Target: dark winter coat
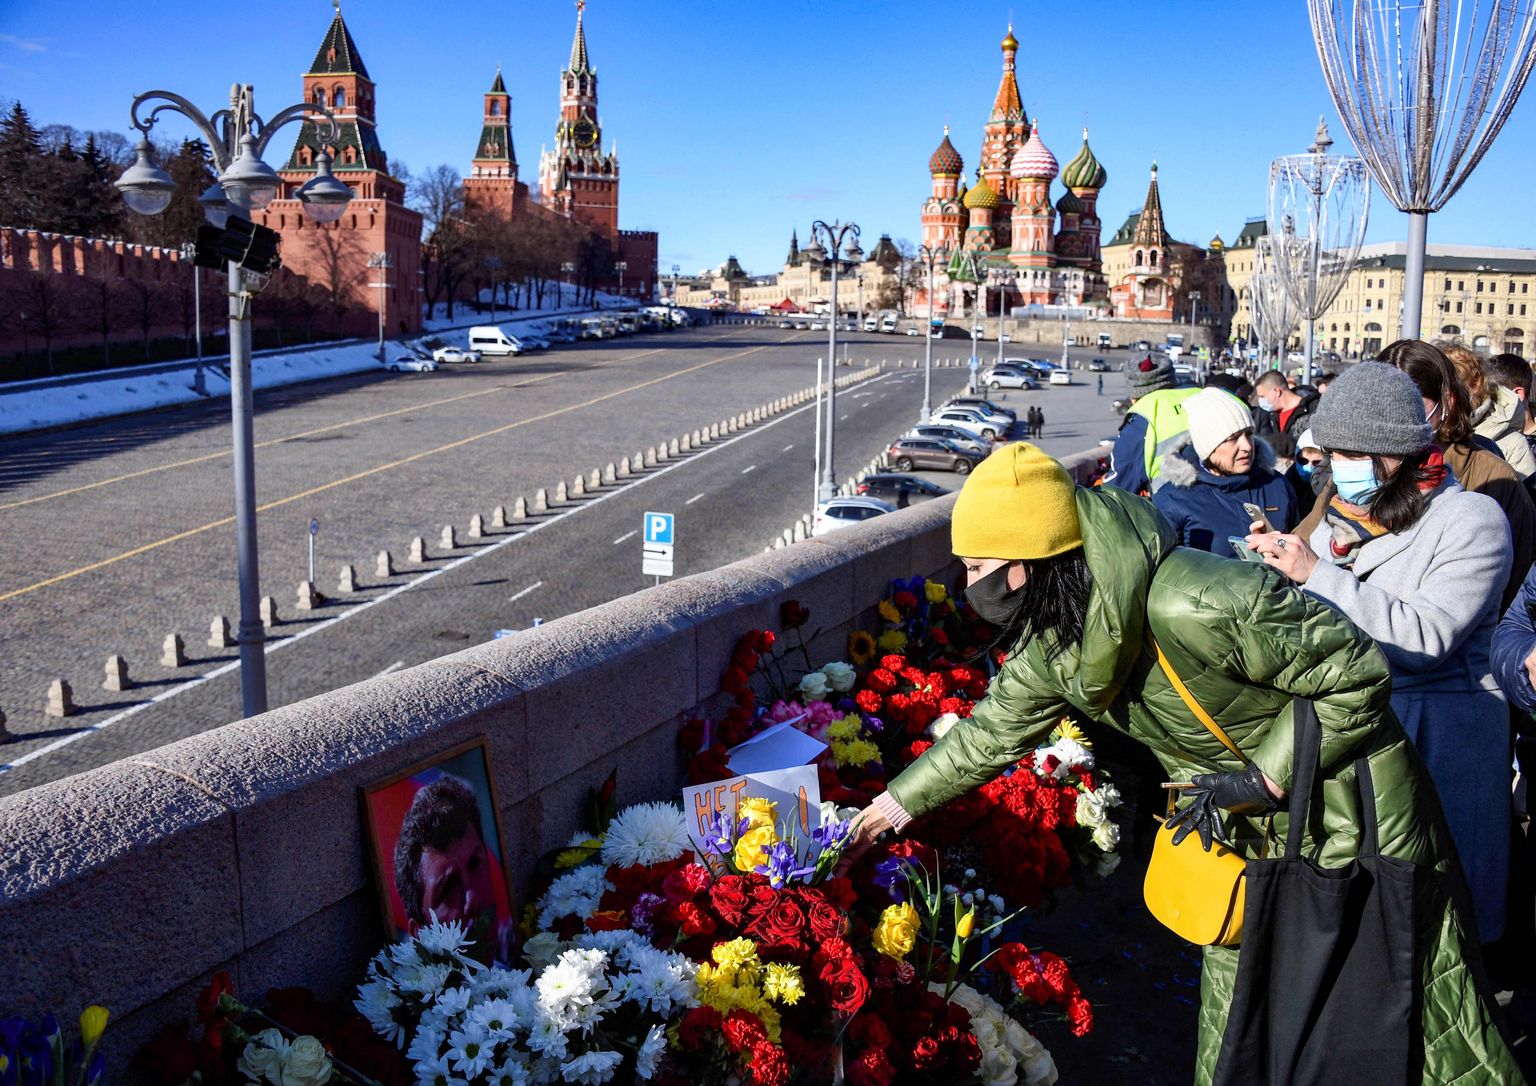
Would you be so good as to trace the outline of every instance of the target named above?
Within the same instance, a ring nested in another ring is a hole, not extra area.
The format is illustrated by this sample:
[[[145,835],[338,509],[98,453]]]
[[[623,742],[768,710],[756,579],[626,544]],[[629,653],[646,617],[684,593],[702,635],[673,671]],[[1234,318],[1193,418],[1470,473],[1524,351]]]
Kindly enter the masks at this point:
[[[1320,402],[1320,394],[1311,386],[1299,385],[1292,390],[1302,399],[1286,418],[1284,428],[1280,426],[1281,413],[1256,410],[1256,434],[1272,444],[1278,456],[1289,459],[1294,457],[1297,442],[1309,427]]]
[[[1274,472],[1275,456],[1268,444],[1259,438],[1254,441],[1254,466],[1251,472],[1240,475],[1218,475],[1199,462],[1187,434],[1185,440],[1163,458],[1162,476],[1166,483],[1154,493],[1151,500],[1176,528],[1181,545],[1228,557],[1236,557],[1228,539],[1248,535],[1252,519],[1242,506],[1246,502],[1260,506],[1277,531],[1290,531],[1299,519],[1294,490],[1284,477]]]
[[[926,814],[994,777],[1033,748],[1068,714],[1079,714],[1120,730],[1151,748],[1173,781],[1188,781],[1192,774],[1241,769],[1241,764],[1195,719],[1159,668],[1150,639],[1155,636],[1196,699],[1214,713],[1232,740],[1282,789],[1292,785],[1292,698],[1312,698],[1323,732],[1320,779],[1325,808],[1319,824],[1307,831],[1306,853],[1326,867],[1342,866],[1357,854],[1360,818],[1352,762],[1363,752],[1369,757],[1377,794],[1381,852],[1430,868],[1416,940],[1420,957],[1423,1083],[1517,1083],[1524,1079],[1493,1019],[1491,999],[1473,977],[1480,950],[1453,898],[1458,877],[1435,790],[1391,709],[1388,663],[1373,642],[1331,607],[1298,591],[1273,570],[1178,547],[1173,528],[1151,504],[1116,488],[1078,489],[1076,502],[1092,584],[1083,644],[1051,660],[1040,637],[1017,645],[970,719],[955,727],[889,784],[890,797],[914,817]],[[1195,1082],[1210,1082],[1232,995],[1240,948],[1205,948]],[[1262,835],[1260,823],[1233,816],[1229,821],[1240,851],[1256,856]],[[1287,819],[1282,811],[1275,824],[1283,841]]]
[[[1523,713],[1536,715],[1536,691],[1531,684],[1523,662],[1536,648],[1536,622],[1531,609],[1536,608],[1536,567],[1533,567],[1520,586],[1513,602],[1503,616],[1492,636],[1491,662],[1494,678],[1512,705]]]

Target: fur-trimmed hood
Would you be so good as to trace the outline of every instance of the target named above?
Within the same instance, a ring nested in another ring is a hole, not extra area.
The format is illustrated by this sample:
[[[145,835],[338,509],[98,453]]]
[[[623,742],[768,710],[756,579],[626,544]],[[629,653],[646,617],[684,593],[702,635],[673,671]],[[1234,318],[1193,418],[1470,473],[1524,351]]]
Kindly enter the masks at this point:
[[[1164,456],[1161,463],[1161,475],[1167,485],[1179,487],[1192,487],[1202,482],[1219,487],[1228,479],[1245,485],[1252,475],[1275,474],[1276,454],[1267,441],[1257,435],[1253,435],[1254,453],[1254,465],[1248,474],[1239,476],[1224,476],[1215,474],[1197,460],[1189,434],[1185,433]]]

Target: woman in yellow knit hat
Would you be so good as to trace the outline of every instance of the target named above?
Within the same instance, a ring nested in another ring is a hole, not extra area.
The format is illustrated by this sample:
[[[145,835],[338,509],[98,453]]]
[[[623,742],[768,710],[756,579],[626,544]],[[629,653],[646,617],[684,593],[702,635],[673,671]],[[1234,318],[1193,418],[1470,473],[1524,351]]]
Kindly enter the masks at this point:
[[[1325,604],[1298,591],[1268,567],[1179,547],[1172,526],[1149,502],[1116,488],[1079,489],[1061,465],[1027,442],[1003,446],[971,473],[953,508],[952,546],[968,574],[967,600],[1012,649],[970,720],[954,728],[895,779],[862,815],[853,856],[884,831],[901,829],[1017,763],[1068,713],[1092,718],[1148,745],[1174,782],[1193,782],[1174,818],[1180,833],[1224,840],[1245,857],[1258,857],[1268,815],[1284,841],[1295,748],[1293,700],[1310,700],[1320,729],[1320,798],[1306,824],[1305,854],[1324,867],[1345,866],[1359,854],[1361,817],[1356,760],[1371,769],[1381,856],[1418,864],[1429,891],[1414,934],[1422,1028],[1404,1039],[1398,1067],[1391,1051],[1368,1051],[1369,1072],[1336,1081],[1519,1082],[1522,1076],[1495,1022],[1468,916],[1451,903],[1465,893],[1433,787],[1390,709],[1388,663],[1370,638]],[[1205,948],[1196,1081],[1310,1081],[1306,1059],[1334,1059],[1357,1040],[1348,1021],[1310,1024],[1326,1051],[1272,1052],[1269,1067],[1238,1066],[1221,1050],[1241,954],[1238,947]],[[1200,722],[1158,662],[1158,647],[1195,702],[1212,714],[1243,757],[1235,756]]]

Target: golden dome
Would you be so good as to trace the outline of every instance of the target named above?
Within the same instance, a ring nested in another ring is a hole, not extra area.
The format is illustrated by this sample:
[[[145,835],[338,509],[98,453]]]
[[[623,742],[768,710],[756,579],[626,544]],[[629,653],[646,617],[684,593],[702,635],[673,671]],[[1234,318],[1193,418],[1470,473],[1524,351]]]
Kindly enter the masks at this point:
[[[1019,44],[1014,36],[1012,27],[1010,23],[1007,35],[1001,42],[1001,48],[1006,51],[1018,52]]]

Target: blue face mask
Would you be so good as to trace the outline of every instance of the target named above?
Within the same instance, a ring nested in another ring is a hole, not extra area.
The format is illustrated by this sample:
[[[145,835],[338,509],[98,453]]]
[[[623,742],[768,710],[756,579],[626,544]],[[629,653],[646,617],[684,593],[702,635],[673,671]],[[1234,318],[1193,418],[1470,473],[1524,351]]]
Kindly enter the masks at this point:
[[[1332,477],[1339,497],[1349,504],[1361,507],[1368,505],[1380,486],[1374,475],[1374,465],[1372,460],[1348,460],[1335,458],[1332,465]]]
[[[1314,473],[1315,469],[1314,465],[1299,460],[1295,462],[1295,467],[1299,475],[1305,479],[1311,479]]]

